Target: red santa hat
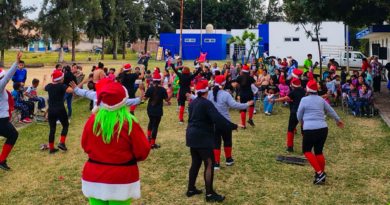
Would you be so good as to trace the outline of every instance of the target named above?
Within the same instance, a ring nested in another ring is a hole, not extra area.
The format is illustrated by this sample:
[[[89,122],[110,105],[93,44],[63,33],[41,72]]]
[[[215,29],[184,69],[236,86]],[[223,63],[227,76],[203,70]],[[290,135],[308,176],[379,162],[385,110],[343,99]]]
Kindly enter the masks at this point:
[[[301,78],[301,77],[303,73],[303,71],[298,69],[294,69],[292,73],[292,76],[295,78]]]
[[[246,65],[244,65],[242,69],[242,72],[249,73],[249,67]]]
[[[103,87],[104,86],[109,83],[111,83],[114,81],[108,78],[102,78],[104,79],[100,79],[98,83],[95,84],[96,94],[97,97],[99,95],[101,90]]]
[[[161,76],[157,69],[156,69],[153,75],[153,81],[161,81]]]
[[[225,86],[226,80],[225,82],[225,77],[221,75],[217,75],[219,76],[215,76],[215,86],[219,86],[221,88],[224,84]]]
[[[0,68],[0,79],[4,77],[6,72],[4,72],[6,71]]]
[[[129,97],[126,88],[122,86],[123,85],[117,82],[113,82],[107,84],[102,87],[98,96],[97,97],[97,105],[101,105],[101,107],[109,111],[115,111],[121,108],[126,105],[126,101],[127,101]],[[95,113],[99,110],[99,106],[95,106],[92,112]]]
[[[64,77],[64,73],[60,71],[56,70],[54,70],[51,76],[52,77],[52,81],[55,82],[60,80]]]
[[[185,66],[184,68],[183,66],[182,73],[186,74],[189,74],[190,72],[189,68]]]
[[[196,90],[197,94],[199,92],[203,92],[203,93],[207,91],[208,89],[207,90],[208,86],[208,81],[206,80],[201,80],[197,82],[196,86]]]
[[[132,67],[131,64],[128,63],[124,65],[124,69],[122,70],[127,71],[131,70]]]
[[[295,78],[294,77],[291,81],[291,86],[296,87],[300,87],[301,85],[301,83],[299,79]]]
[[[306,88],[308,92],[316,93],[318,89],[317,82],[316,82],[312,80],[310,80],[307,85]]]

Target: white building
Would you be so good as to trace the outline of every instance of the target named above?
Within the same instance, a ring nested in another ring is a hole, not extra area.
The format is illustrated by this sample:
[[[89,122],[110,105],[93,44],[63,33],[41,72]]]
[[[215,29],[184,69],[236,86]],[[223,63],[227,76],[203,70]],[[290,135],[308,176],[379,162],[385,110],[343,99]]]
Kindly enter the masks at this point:
[[[383,54],[384,59],[379,59],[381,63],[383,60],[383,64],[387,63],[389,58],[390,38],[390,25],[375,25],[366,28],[362,30],[356,34],[356,39],[368,39],[369,41],[369,56],[376,56],[381,57],[383,56],[379,54]]]

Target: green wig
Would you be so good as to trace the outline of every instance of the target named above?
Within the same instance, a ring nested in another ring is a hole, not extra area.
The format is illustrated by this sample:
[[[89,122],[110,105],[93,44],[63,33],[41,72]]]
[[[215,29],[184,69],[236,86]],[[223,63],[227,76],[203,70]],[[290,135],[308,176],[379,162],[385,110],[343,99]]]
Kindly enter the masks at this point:
[[[114,133],[117,132],[117,137],[119,141],[119,136],[123,126],[124,122],[127,121],[129,125],[129,134],[131,133],[133,120],[136,122],[138,122],[136,118],[132,115],[128,111],[126,106],[123,106],[123,107],[115,111],[109,111],[103,108],[100,108],[95,117],[95,120],[93,128],[93,132],[96,136],[100,136],[101,135],[105,144],[109,144],[110,143]],[[117,123],[118,125],[117,130],[114,130]]]

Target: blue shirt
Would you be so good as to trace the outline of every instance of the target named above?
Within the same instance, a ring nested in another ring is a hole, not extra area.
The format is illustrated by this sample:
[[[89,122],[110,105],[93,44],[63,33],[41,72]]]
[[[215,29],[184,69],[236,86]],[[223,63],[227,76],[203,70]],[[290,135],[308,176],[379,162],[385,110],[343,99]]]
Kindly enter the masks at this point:
[[[302,98],[297,113],[297,119],[301,122],[303,122],[303,130],[314,130],[323,128],[327,128],[327,124],[325,120],[325,116],[324,111],[331,115],[336,122],[337,122],[341,121],[337,114],[331,106],[321,97],[313,94],[306,97]]]
[[[27,78],[27,71],[26,69],[20,70],[18,68],[12,78],[13,81],[16,82],[22,82],[24,83]]]

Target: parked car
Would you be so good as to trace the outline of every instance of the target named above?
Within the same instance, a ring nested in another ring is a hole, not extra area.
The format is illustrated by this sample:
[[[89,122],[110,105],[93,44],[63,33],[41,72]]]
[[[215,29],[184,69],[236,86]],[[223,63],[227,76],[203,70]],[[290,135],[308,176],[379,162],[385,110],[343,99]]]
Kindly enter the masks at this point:
[[[95,50],[95,52],[102,52],[102,47],[97,47]]]
[[[329,69],[330,66],[329,61],[332,59],[334,59],[335,65],[337,70],[340,67],[346,67],[347,65],[347,52],[343,51],[342,53],[341,51],[341,56],[337,57],[331,56],[333,57],[327,57],[323,58],[323,63],[324,65],[327,64]],[[365,55],[358,51],[350,51],[349,54],[349,67],[352,68],[360,68],[362,64],[362,59],[367,57]]]
[[[69,52],[69,50],[68,46],[64,46],[63,49],[64,52],[67,53]],[[60,48],[58,48],[53,51],[57,52],[60,52]]]

